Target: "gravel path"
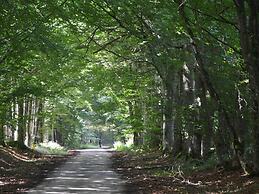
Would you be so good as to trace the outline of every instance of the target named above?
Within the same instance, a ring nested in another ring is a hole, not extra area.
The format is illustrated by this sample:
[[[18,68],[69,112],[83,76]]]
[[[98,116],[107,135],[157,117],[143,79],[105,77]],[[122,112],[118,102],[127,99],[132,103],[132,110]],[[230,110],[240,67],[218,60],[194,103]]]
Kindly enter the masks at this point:
[[[39,185],[37,187],[30,190],[26,193],[41,194],[39,193],[54,194],[78,193],[95,194],[111,194],[115,193],[120,194],[128,194],[132,193],[137,194],[138,192],[136,188],[125,183],[116,172],[113,171],[111,167],[111,162],[109,158],[111,154],[108,149],[92,149],[88,150],[79,150],[80,154],[66,162],[64,165],[58,168],[47,178]]]

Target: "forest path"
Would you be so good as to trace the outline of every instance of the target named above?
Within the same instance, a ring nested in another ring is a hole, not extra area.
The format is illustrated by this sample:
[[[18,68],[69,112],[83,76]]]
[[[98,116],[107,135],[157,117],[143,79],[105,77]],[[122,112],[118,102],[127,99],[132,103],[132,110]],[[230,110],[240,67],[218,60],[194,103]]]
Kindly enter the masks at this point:
[[[90,149],[88,150],[79,150],[80,153],[76,156],[67,161],[66,163],[58,168],[51,174],[39,185],[31,190],[27,191],[27,193],[33,193],[38,194],[42,193],[61,194],[72,193],[101,194],[117,193],[119,194],[138,193],[137,188],[127,185],[126,183],[117,173],[112,170],[111,166],[111,162],[110,158],[111,154],[108,149]]]

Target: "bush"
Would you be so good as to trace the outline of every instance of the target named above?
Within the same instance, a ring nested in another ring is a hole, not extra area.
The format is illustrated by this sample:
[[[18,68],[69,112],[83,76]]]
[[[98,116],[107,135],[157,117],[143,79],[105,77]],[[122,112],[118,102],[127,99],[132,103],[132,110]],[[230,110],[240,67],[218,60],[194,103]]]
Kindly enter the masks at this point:
[[[115,149],[115,150],[120,151],[130,151],[132,149],[132,145],[130,144],[125,144],[119,141],[118,141],[114,143],[113,146]]]
[[[43,154],[58,155],[66,155],[68,153],[66,149],[57,143],[55,142],[49,141],[51,142],[41,143],[35,146],[35,150]]]
[[[99,145],[93,144],[82,144],[77,147],[75,148],[82,149],[94,149],[99,148]]]

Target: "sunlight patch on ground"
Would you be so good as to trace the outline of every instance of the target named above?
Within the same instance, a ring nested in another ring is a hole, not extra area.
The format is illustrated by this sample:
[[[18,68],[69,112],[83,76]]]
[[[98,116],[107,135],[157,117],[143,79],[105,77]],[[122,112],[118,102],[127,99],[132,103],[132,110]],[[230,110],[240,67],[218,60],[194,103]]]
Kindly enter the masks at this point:
[[[105,181],[101,180],[94,180],[96,181],[91,181],[95,183],[101,183]]]
[[[108,177],[106,178],[104,179],[106,180],[118,180],[118,178]]]
[[[106,147],[108,148],[104,148],[90,149],[77,149],[74,151],[83,152],[106,152],[109,151],[107,152],[111,151],[115,151],[115,149],[114,148],[110,148]]]
[[[79,181],[84,180],[89,180],[89,178],[81,177],[53,177],[51,178],[47,178],[44,180],[81,180]]]
[[[38,160],[40,159],[34,159],[36,158],[32,159],[31,159],[28,157],[15,152],[16,151],[14,151],[10,149],[2,149],[0,150],[8,154],[9,154],[13,157],[19,160],[26,162],[34,162]]]
[[[96,188],[78,188],[72,187],[68,187],[69,190],[73,190],[82,191],[100,191],[100,189]]]
[[[55,192],[59,193],[63,190],[63,193],[112,193],[114,192],[119,193],[124,193],[125,185],[126,180],[121,180],[119,176],[111,169],[109,155],[110,157],[111,153],[107,152],[107,149],[90,149],[81,151],[75,158],[73,158],[58,170],[54,172],[51,177],[46,178],[43,183],[32,190],[32,193],[38,194],[40,193]]]

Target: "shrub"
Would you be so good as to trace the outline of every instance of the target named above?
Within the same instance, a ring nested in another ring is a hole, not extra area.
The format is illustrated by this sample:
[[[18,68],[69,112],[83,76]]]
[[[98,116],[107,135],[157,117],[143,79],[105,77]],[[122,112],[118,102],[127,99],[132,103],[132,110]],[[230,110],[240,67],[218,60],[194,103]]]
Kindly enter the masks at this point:
[[[64,155],[68,153],[66,149],[57,143],[55,142],[50,141],[50,142],[41,143],[37,145],[36,144],[35,150],[43,154],[58,155]]]

